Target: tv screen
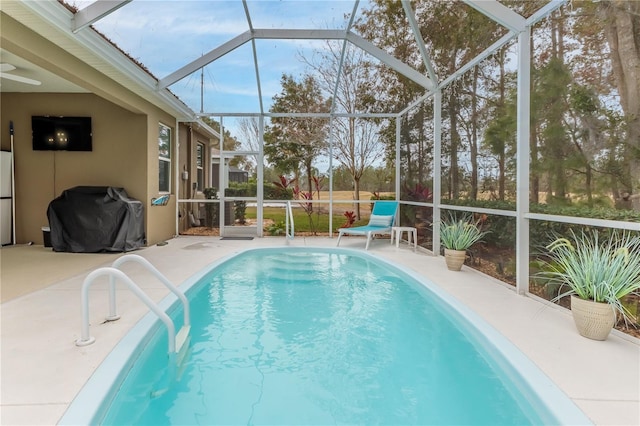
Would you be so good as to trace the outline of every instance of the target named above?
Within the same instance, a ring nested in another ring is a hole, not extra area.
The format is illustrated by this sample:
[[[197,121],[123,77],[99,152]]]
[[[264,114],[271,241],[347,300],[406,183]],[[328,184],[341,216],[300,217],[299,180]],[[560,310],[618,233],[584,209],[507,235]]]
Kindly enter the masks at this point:
[[[38,116],[32,116],[32,126],[33,150],[54,150],[77,151],[92,151],[92,134],[91,117],[72,117]]]

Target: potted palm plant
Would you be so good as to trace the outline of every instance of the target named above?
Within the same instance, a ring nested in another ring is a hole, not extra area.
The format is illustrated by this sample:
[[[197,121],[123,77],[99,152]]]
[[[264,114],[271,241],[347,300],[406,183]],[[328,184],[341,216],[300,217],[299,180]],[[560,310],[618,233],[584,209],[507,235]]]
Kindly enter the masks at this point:
[[[552,301],[557,301],[566,296],[571,296],[571,309],[573,318],[579,333],[585,337],[596,340],[605,340],[616,322],[618,315],[622,316],[626,321],[630,319],[630,314],[620,299],[640,289],[640,235],[614,231],[609,239],[599,240],[597,229],[591,233],[582,232],[578,235],[572,231],[571,238],[558,238],[547,246],[549,257],[541,274],[548,280],[547,284],[558,285],[558,294]]]
[[[449,220],[441,221],[440,228],[440,238],[444,249],[445,259],[448,269],[454,271],[460,271],[463,264],[466,258],[466,251],[475,243],[481,240],[481,238],[489,232],[480,230],[480,220],[474,221],[470,215],[465,216],[457,219],[453,216],[449,216]]]

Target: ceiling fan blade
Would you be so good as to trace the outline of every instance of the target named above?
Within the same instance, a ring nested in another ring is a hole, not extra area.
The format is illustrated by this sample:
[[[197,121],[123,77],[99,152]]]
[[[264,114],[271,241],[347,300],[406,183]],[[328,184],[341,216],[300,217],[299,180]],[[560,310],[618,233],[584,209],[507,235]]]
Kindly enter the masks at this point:
[[[11,71],[16,69],[16,67],[8,63],[0,63],[0,72],[6,72]]]
[[[41,85],[41,82],[36,80],[30,79],[28,78],[2,72],[0,72],[0,78],[3,78],[23,83],[33,85]]]

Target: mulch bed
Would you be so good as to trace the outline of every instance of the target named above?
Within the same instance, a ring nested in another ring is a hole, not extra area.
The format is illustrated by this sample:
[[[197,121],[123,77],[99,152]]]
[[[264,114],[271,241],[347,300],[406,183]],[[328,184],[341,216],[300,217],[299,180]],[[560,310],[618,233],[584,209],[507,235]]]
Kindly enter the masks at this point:
[[[201,236],[220,236],[219,228],[199,227],[193,227],[181,232],[180,231],[180,235]]]

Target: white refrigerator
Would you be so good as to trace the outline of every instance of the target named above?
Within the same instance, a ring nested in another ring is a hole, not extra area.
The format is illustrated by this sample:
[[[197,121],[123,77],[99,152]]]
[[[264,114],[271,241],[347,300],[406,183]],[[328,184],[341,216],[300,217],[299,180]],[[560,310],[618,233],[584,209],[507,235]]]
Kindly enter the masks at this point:
[[[6,245],[12,243],[12,172],[12,153],[8,151],[0,151],[0,245]]]

